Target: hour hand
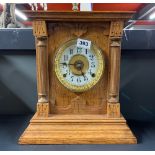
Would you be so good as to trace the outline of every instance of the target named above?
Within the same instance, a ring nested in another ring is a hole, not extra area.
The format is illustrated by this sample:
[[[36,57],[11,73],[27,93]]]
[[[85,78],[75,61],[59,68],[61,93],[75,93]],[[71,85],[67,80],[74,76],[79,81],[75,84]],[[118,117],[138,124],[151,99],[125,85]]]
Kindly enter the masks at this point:
[[[75,65],[73,64],[67,64],[70,65]]]
[[[65,62],[61,63],[59,63],[66,66],[69,65],[75,65],[73,64],[68,63],[70,64],[68,64]]]
[[[67,63],[65,62],[61,63],[59,63],[65,66],[67,66]]]

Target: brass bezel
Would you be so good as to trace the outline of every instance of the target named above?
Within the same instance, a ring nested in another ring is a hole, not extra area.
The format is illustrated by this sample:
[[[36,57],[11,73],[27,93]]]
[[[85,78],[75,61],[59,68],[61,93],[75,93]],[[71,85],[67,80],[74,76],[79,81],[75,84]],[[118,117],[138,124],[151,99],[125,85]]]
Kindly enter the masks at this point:
[[[67,88],[68,89],[74,92],[83,92],[88,90],[97,84],[99,80],[100,80],[102,75],[104,71],[105,65],[105,61],[104,56],[101,49],[98,47],[93,43],[91,45],[91,50],[92,48],[97,57],[99,65],[98,66],[95,78],[90,82],[87,84],[83,86],[76,86],[72,84],[71,84],[67,81],[65,79],[61,73],[60,70],[60,66],[59,61],[61,57],[62,54],[66,48],[72,45],[77,43],[77,39],[73,39],[71,40],[70,40],[66,42],[57,50],[56,49],[55,61],[54,65],[56,75],[61,84]]]
[[[79,54],[78,54],[76,55],[75,55],[70,59],[69,64],[74,64],[75,62],[76,60],[77,62],[77,59],[81,60],[82,63],[83,61],[84,66],[82,70],[83,73],[85,73],[89,67],[89,63],[87,59],[88,58],[83,55]],[[71,72],[76,75],[81,75],[81,71],[76,69],[73,65],[71,66],[69,66]]]

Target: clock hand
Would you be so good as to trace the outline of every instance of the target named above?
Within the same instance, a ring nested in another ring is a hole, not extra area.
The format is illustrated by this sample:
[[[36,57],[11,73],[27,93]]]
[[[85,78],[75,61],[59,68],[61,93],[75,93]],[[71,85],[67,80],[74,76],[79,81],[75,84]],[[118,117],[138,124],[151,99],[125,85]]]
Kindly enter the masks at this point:
[[[81,71],[83,77],[85,77],[84,73]]]
[[[73,64],[67,64],[70,65],[75,65]]]
[[[80,68],[81,74],[84,78],[85,77],[84,75],[84,71],[83,73],[81,66]]]
[[[73,64],[68,64],[64,62],[65,63],[60,63],[60,64],[68,66],[66,65],[75,65]]]
[[[60,63],[60,64],[68,66],[67,65],[67,63],[63,62],[65,63]]]

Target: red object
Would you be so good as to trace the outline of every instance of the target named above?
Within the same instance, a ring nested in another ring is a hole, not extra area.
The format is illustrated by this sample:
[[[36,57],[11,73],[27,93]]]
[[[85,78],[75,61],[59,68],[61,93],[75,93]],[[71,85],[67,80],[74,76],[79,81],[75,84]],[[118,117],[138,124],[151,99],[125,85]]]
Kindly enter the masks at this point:
[[[133,24],[135,25],[155,25],[155,21],[147,20],[140,20],[136,21],[137,22]]]
[[[27,26],[32,26],[32,22],[30,21],[24,21],[21,23]]]
[[[92,3],[93,5],[93,11],[136,11],[140,9],[146,5],[147,4],[141,3]],[[72,10],[72,3],[49,3],[48,6],[48,10]],[[79,5],[80,7],[80,4]]]
[[[3,10],[3,7],[0,3],[0,12],[4,11]]]
[[[62,10],[63,12],[63,10],[70,11],[72,10],[72,3],[49,3],[48,5],[47,3],[48,10],[56,10],[54,11],[58,10]]]
[[[93,11],[137,11],[146,5],[147,4],[141,3],[94,3],[93,6]]]
[[[93,5],[93,11],[137,11],[146,5],[146,2],[145,4],[143,3],[92,3]],[[62,10],[71,11],[72,9],[72,3],[48,3],[47,6],[48,6],[48,10]],[[0,5],[0,10],[2,13],[3,8],[1,4]],[[42,10],[42,8],[38,2],[39,8],[37,9]],[[30,9],[30,6],[25,5],[29,8],[27,9]],[[80,4],[79,5],[80,7]]]
[[[142,8],[146,6],[144,5],[147,5],[147,3],[92,3],[93,7],[93,11],[138,11]],[[72,3],[48,3],[47,6],[48,10],[59,11],[72,11]],[[145,21],[138,21],[133,25],[155,25],[155,21],[143,20]],[[24,22],[24,24],[29,26],[32,24],[29,22]],[[27,6],[28,11],[30,8],[31,7],[27,4],[24,5]],[[41,9],[42,11],[42,8],[39,3],[38,6],[40,11]],[[2,9],[2,5],[0,5],[0,12]],[[80,8],[80,3],[79,6]]]

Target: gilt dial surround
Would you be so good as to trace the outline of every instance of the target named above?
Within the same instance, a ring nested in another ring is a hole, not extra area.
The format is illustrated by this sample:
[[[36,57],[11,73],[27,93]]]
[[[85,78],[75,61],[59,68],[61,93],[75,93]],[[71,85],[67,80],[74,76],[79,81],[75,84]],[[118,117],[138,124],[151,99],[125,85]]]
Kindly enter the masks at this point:
[[[69,41],[65,43],[56,51],[55,64],[55,72],[58,79],[61,83],[64,86],[70,90],[74,92],[83,92],[93,87],[100,79],[104,71],[105,61],[104,62],[104,57],[100,48],[98,48],[93,42],[90,49],[83,48],[79,47],[77,47],[77,39],[75,39]]]

